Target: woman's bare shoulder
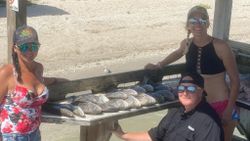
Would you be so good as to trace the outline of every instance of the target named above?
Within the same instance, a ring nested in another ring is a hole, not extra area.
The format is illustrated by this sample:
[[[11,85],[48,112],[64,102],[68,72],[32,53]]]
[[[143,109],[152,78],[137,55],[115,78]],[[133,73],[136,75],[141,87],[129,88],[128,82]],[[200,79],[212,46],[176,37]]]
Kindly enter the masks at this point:
[[[14,68],[12,64],[6,64],[0,67],[0,76],[6,76],[4,77],[9,76],[13,74],[13,68]]]
[[[228,57],[232,57],[233,55],[232,49],[230,48],[226,41],[219,39],[215,38],[213,42],[215,50],[218,56],[222,59],[223,58],[227,58],[228,60]]]
[[[218,47],[219,48],[225,47],[223,48],[228,47],[228,45],[226,41],[216,38],[214,38],[213,43],[216,48]]]
[[[191,39],[189,39],[189,40],[185,38],[186,39],[183,39],[180,43],[180,48],[183,49],[186,47],[189,42],[191,42]]]

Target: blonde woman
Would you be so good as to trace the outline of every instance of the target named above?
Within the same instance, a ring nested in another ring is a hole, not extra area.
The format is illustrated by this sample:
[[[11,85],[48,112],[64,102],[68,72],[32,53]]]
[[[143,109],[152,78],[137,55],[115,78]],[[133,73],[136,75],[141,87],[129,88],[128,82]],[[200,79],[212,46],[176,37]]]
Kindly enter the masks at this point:
[[[230,48],[225,41],[218,39],[208,35],[207,30],[210,24],[208,15],[207,10],[203,7],[199,6],[195,6],[189,10],[187,17],[186,27],[187,33],[187,39],[182,40],[180,47],[169,55],[163,60],[155,64],[147,64],[144,69],[158,69],[175,61],[185,55],[186,59],[186,71],[191,72],[196,72],[202,75],[204,79],[205,83],[205,90],[207,93],[207,100],[210,104],[216,111],[221,118],[223,125],[225,136],[225,141],[231,141],[234,128],[236,124],[239,119],[239,117],[235,109],[235,101],[236,101],[239,89],[239,79],[236,62],[233,54]],[[226,73],[230,79],[230,86],[228,86],[225,80]],[[192,34],[192,37],[189,36]]]

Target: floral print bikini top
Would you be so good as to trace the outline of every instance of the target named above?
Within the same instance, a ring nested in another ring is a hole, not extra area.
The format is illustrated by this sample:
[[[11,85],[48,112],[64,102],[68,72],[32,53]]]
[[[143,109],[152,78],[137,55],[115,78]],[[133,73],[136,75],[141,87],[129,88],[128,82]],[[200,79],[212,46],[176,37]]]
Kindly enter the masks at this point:
[[[13,133],[24,134],[28,134],[36,130],[39,126],[41,122],[41,105],[47,101],[48,97],[48,90],[45,86],[43,92],[39,95],[38,96],[24,86],[21,85],[17,82],[15,87],[13,91],[9,91],[7,95],[4,98],[2,104],[1,102],[2,108],[0,115],[0,119],[2,123],[1,126],[1,132],[4,133]]]

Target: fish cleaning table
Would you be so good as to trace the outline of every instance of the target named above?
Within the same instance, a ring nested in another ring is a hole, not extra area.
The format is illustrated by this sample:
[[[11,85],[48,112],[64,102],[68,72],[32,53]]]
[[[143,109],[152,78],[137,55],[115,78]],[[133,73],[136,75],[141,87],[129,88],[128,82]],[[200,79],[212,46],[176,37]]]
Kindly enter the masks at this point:
[[[108,129],[110,129],[111,123],[116,122],[120,119],[122,119],[134,116],[148,113],[166,109],[169,108],[173,108],[179,106],[180,104],[178,100],[174,100],[176,101],[167,102],[160,104],[155,104],[151,106],[146,106],[136,109],[131,109],[122,111],[106,113],[103,113],[99,115],[86,115],[86,117],[77,117],[79,116],[72,117],[68,117],[55,115],[48,113],[43,113],[42,116],[42,120],[43,122],[52,123],[63,123],[80,125],[80,141],[107,141],[110,139],[112,132]]]
[[[150,72],[143,70],[138,70],[127,72],[118,73],[114,74],[115,73],[94,77],[81,79],[53,85],[48,87],[51,93],[49,99],[52,101],[61,100],[65,99],[65,95],[69,93],[81,92],[82,91],[90,90],[95,93],[101,92],[106,90],[112,87],[115,87],[121,84],[128,83],[141,82],[145,79],[145,74],[150,74],[154,78],[158,78],[159,73],[160,74],[166,77],[167,81],[172,84],[176,83],[177,78],[179,78],[179,74],[183,71],[185,67],[184,64],[178,64],[174,65],[169,65],[164,67],[160,70],[150,71]],[[105,113],[98,115],[85,115],[87,116],[82,118],[80,117],[76,117],[72,118],[60,116],[44,113],[42,115],[42,122],[61,123],[66,123],[80,125],[80,141],[109,141],[111,136],[110,125],[118,120],[134,116],[148,113],[170,108],[180,106],[179,102],[177,101],[166,102],[161,104],[155,104],[151,106],[145,106],[138,109],[133,109],[116,112],[110,113]]]
[[[66,123],[75,124],[83,126],[91,126],[107,122],[114,121],[121,119],[130,117],[134,116],[148,113],[165,109],[179,106],[179,101],[177,100],[175,101],[167,102],[160,104],[155,104],[151,106],[146,106],[136,109],[132,109],[115,112],[106,112],[99,115],[90,115],[86,114],[86,117],[77,117],[79,116],[72,117],[68,117],[55,115],[48,113],[43,113],[42,117],[42,121],[44,122],[55,123]]]

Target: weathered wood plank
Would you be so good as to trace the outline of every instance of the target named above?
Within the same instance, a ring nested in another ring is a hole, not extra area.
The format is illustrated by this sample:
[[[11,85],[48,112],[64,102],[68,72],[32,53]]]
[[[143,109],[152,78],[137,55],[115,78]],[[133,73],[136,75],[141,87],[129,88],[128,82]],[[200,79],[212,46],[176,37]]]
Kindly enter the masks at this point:
[[[6,2],[7,18],[7,26],[8,42],[7,63],[10,63],[12,59],[12,54],[13,38],[13,34],[17,27],[21,25],[25,25],[26,23],[26,6],[27,0],[19,0],[19,12],[16,12],[12,10],[9,3],[11,1],[7,0]]]
[[[104,75],[96,77],[80,79],[58,84],[56,85],[49,86],[50,95],[49,97],[49,101],[60,100],[64,99],[66,94],[76,92],[88,90],[92,90],[94,93],[97,92],[103,91],[108,89],[108,88],[117,86],[118,84],[130,82],[139,81],[143,79],[145,72],[145,70],[135,70],[137,71],[132,71],[128,72],[113,74]],[[162,71],[164,75],[178,74],[184,71],[184,64],[179,64],[175,65],[170,65],[163,68]]]
[[[80,126],[80,141],[109,141],[112,134],[112,132],[108,129],[110,129],[109,126],[111,126],[109,122],[105,122],[107,123],[103,123],[87,127],[85,126]]]
[[[231,18],[232,4],[232,0],[216,0],[215,3],[214,19],[213,24],[213,36],[219,38],[219,39],[228,40],[229,38],[229,34]]]
[[[241,42],[236,42],[238,41],[229,40],[231,41],[228,41],[229,46],[232,47],[232,48],[236,54],[239,53],[241,53],[250,54],[250,44]]]
[[[238,65],[239,72],[244,74],[246,73],[250,73],[250,54],[248,55],[249,54],[239,53],[236,55],[237,66]]]
[[[249,44],[235,41],[229,40],[231,41],[228,41],[229,46],[230,46],[235,54],[237,63],[239,70],[240,73],[250,73],[250,44]]]

